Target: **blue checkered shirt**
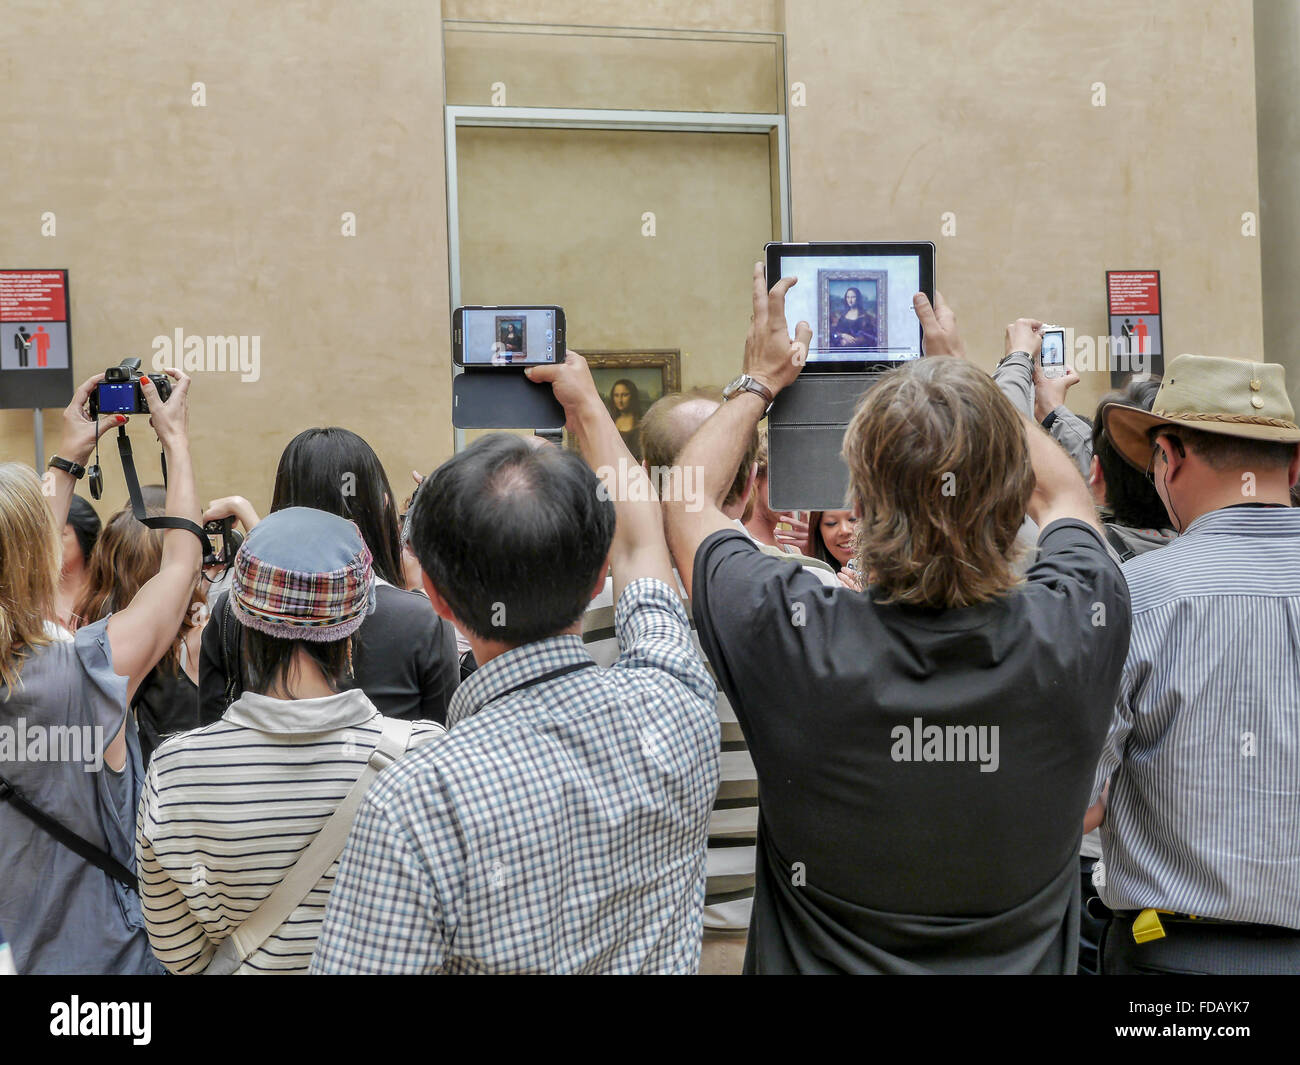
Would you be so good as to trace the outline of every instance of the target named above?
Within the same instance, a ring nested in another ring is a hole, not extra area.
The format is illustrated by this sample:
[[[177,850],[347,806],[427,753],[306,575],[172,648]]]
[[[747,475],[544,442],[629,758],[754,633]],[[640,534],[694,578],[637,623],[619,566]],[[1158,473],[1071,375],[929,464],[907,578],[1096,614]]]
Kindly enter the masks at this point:
[[[707,826],[719,778],[719,739],[714,683],[692,644],[687,617],[677,595],[665,583],[647,578],[629,584],[618,603],[614,620],[622,655],[610,669],[597,668],[576,634],[523,645],[487,662],[458,689],[448,709],[449,732],[385,770],[363,801],[343,855],[311,969],[314,973],[691,973],[699,969]]]

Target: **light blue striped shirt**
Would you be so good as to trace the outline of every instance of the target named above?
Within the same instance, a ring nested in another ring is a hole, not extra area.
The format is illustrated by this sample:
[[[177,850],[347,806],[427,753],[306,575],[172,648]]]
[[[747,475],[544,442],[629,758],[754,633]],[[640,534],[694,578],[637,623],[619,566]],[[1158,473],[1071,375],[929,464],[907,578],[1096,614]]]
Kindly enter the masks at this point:
[[[1095,803],[1107,778],[1112,781],[1102,833],[1105,873],[1101,897],[1113,910],[1156,908],[1227,920],[1300,928],[1300,509],[1235,507],[1204,514],[1166,548],[1135,557],[1123,566],[1132,597],[1133,628],[1116,710],[1099,765],[1092,798]]]

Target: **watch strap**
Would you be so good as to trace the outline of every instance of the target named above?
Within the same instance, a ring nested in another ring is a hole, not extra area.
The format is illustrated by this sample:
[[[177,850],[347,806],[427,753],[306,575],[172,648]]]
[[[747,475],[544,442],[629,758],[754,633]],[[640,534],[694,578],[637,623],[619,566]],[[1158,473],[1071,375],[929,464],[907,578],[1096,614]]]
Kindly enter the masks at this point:
[[[761,397],[769,410],[776,397],[769,388],[747,374],[743,374],[738,378],[730,383],[724,391],[724,399],[732,398],[742,392],[750,392]]]
[[[86,467],[73,461],[65,459],[57,455],[53,455],[48,462],[48,467],[58,469],[69,474],[79,481],[86,474]]]

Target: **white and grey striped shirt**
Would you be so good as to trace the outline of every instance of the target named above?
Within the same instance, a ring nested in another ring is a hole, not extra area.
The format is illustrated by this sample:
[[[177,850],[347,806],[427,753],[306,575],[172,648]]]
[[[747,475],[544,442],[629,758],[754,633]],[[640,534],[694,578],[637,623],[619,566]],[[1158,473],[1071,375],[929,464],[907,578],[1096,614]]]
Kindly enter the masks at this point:
[[[1300,509],[1233,507],[1204,514],[1168,547],[1135,557],[1122,567],[1131,591],[1133,616],[1131,640],[1116,710],[1097,773],[1091,802],[1096,802],[1108,777],[1111,785],[1102,833],[1105,873],[1102,900],[1114,910],[1155,908],[1232,921],[1300,928]]]
[[[209,965],[219,943],[257,909],[309,845],[359,777],[380,736],[381,714],[358,688],[325,698],[285,701],[245,692],[215,724],[170,738],[157,749],[148,769],[137,824],[137,866],[146,925],[154,954],[174,974],[200,973]],[[336,861],[283,924],[237,972],[307,972],[338,866]],[[413,722],[412,748],[446,733],[436,722]]]

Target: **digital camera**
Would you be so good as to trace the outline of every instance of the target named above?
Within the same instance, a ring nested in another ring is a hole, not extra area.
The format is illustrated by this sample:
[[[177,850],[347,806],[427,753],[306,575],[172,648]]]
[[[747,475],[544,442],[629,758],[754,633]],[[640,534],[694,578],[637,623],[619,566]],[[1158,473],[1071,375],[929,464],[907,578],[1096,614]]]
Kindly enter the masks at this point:
[[[235,557],[244,538],[240,532],[233,528],[234,516],[229,516],[225,518],[206,522],[202,528],[207,540],[208,547],[204,554],[203,567],[224,566],[227,570],[233,565]],[[219,539],[220,546],[214,541],[214,537]]]
[[[148,406],[140,385],[143,375],[140,370],[141,360],[137,357],[123,358],[119,366],[109,367],[105,372],[105,378],[90,396],[90,413],[93,419],[102,414],[127,414],[148,413]],[[165,402],[171,394],[171,378],[161,372],[147,375],[154,384],[161,398]]]

